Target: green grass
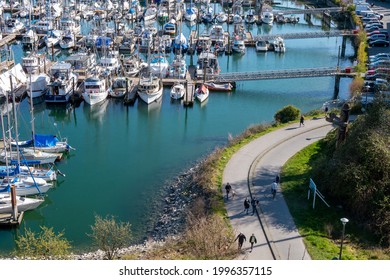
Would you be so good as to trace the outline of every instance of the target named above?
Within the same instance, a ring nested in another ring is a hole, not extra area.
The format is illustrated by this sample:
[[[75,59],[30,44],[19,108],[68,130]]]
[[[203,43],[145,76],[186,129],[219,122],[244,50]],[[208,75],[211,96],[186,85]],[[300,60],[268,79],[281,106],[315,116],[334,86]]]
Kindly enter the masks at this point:
[[[331,201],[326,202],[332,206],[329,209],[320,199],[316,199],[315,209],[312,208],[313,196],[308,200],[308,192],[309,180],[311,173],[311,166],[317,157],[321,152],[321,146],[322,142],[319,141],[307,147],[299,152],[288,161],[282,169],[281,176],[283,194],[286,200],[291,214],[300,233],[304,237],[304,242],[312,259],[323,260],[328,260],[339,256],[342,227],[341,218],[347,216],[342,209],[336,205],[332,205]],[[345,237],[342,255],[342,259],[358,260],[373,259],[390,259],[390,252],[380,248],[376,247],[374,238],[351,221],[346,225],[345,232]]]

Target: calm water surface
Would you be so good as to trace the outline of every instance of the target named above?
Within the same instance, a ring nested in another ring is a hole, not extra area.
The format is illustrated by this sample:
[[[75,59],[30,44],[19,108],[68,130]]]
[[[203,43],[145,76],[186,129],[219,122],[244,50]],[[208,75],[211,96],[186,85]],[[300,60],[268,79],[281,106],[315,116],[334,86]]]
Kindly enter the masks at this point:
[[[303,111],[320,108],[323,102],[333,98],[334,77],[239,82],[235,91],[231,93],[211,93],[206,104],[195,103],[192,108],[184,108],[180,102],[171,102],[167,87],[161,102],[150,106],[138,101],[133,106],[125,107],[121,101],[111,100],[92,108],[81,103],[79,107],[66,109],[39,104],[35,105],[35,123],[37,132],[58,134],[67,137],[70,144],[78,150],[71,152],[66,159],[58,163],[58,167],[67,177],[60,177],[54,189],[48,192],[45,203],[35,211],[26,213],[22,226],[15,230],[0,230],[0,251],[4,253],[14,249],[14,237],[26,227],[36,230],[44,225],[58,231],[64,230],[66,238],[71,241],[75,249],[88,249],[91,241],[86,234],[94,222],[94,215],[115,215],[118,220],[131,222],[136,241],[142,239],[151,227],[159,194],[164,183],[175,177],[218,146],[226,144],[229,134],[237,135],[252,124],[272,121],[274,113],[285,105],[292,104]],[[246,55],[219,56],[222,72],[252,71],[265,69],[280,69],[336,66],[341,38],[308,39],[286,40],[286,54],[258,53],[248,47]],[[321,21],[314,17],[309,25],[301,16],[299,24],[275,25],[271,28],[253,25],[250,29],[253,34],[299,32],[321,30]],[[20,106],[20,136],[28,137],[30,126],[29,103],[25,99]],[[352,65],[353,48],[348,41],[345,59],[341,59],[341,65]],[[340,98],[348,98],[349,79],[341,79]],[[183,24],[183,32],[187,34],[197,27]],[[19,45],[13,45],[18,60],[23,55]],[[283,2],[287,6],[294,6],[289,2]],[[200,25],[200,32],[206,28]],[[187,56],[188,64],[191,57]]]

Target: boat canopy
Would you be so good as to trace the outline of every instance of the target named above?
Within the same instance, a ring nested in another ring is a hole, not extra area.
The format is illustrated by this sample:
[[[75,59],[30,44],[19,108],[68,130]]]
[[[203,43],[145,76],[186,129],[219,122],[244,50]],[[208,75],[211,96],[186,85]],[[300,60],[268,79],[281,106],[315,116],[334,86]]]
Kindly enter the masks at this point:
[[[57,137],[54,135],[35,134],[34,139],[34,143],[36,147],[49,147],[56,146],[56,143],[59,141]]]

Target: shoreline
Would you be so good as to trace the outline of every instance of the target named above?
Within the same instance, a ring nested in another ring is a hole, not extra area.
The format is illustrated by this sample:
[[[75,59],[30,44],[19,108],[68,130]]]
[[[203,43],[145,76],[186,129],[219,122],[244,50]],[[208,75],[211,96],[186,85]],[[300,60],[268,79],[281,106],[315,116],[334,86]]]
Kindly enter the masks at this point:
[[[163,207],[162,210],[151,223],[153,224],[152,228],[146,234],[143,241],[125,248],[120,249],[118,255],[118,259],[126,255],[138,255],[137,259],[142,259],[143,254],[157,247],[163,246],[168,239],[171,240],[180,239],[179,235],[185,230],[186,224],[186,217],[187,211],[194,200],[202,195],[203,191],[195,180],[195,177],[205,159],[203,158],[184,171],[172,180],[165,183],[162,192],[157,199],[161,200],[158,204],[157,208]],[[76,254],[70,254],[70,260],[104,260],[104,252],[99,250]]]

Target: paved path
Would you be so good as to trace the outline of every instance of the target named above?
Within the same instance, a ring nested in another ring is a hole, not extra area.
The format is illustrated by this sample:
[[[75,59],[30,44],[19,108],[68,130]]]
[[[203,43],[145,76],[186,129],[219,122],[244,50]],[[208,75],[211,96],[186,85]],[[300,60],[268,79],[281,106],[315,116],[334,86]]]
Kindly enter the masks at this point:
[[[230,159],[224,171],[223,178],[223,193],[225,194],[224,186],[228,181],[237,195],[227,201],[225,196],[225,204],[232,226],[238,235],[239,231],[245,234],[247,239],[243,246],[239,259],[262,260],[280,259],[284,260],[291,259],[299,260],[304,259],[311,259],[295,226],[280,189],[273,201],[271,196],[270,187],[276,175],[287,160],[297,152],[306,146],[324,137],[333,127],[330,123],[326,122],[324,118],[305,120],[305,126],[299,127],[299,124],[293,124],[262,136],[243,147]],[[258,210],[253,216],[251,208],[248,214],[244,213],[244,199],[253,195],[260,201]],[[250,251],[249,237],[253,232],[258,240],[252,252]],[[267,237],[270,242],[268,246]]]

